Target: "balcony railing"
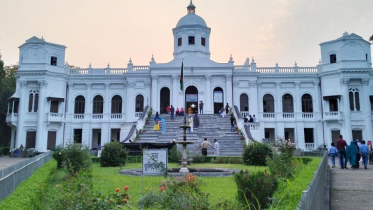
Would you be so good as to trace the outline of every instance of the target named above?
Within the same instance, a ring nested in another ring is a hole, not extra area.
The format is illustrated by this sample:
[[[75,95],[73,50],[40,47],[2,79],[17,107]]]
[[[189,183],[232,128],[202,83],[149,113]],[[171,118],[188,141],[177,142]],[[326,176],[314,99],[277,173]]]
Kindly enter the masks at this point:
[[[49,122],[61,122],[62,120],[63,114],[61,113],[47,113],[47,118]]]
[[[122,113],[114,113],[116,114],[111,114],[111,119],[122,119]]]
[[[275,118],[275,113],[265,112],[267,113],[263,113],[263,118]]]
[[[258,122],[252,122],[250,123],[244,123],[244,125],[247,125],[248,129],[251,130],[260,130],[260,123]]]
[[[325,116],[324,115],[325,120],[340,120],[342,117],[342,112],[338,111],[334,111],[330,112],[324,112],[324,114]]]
[[[294,113],[283,113],[283,118],[287,119],[290,118],[294,118]]]
[[[92,114],[92,119],[103,119],[103,114]]]
[[[312,150],[315,148],[315,144],[313,143],[305,143],[305,150],[309,150],[307,151]]]
[[[306,119],[313,118],[314,117],[313,113],[309,113],[303,112],[302,114],[302,118],[308,118]]]
[[[7,113],[6,120],[6,122],[14,121],[18,119],[18,113]]]
[[[84,119],[84,114],[74,114],[74,119]]]
[[[250,116],[249,115],[249,111],[240,111],[241,116],[242,118]]]

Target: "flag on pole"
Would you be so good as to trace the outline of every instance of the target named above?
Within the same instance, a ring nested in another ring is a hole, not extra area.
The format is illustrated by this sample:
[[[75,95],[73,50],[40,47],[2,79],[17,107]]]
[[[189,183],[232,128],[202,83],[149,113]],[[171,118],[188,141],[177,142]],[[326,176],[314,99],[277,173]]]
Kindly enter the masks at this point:
[[[180,90],[183,91],[183,60],[182,62],[181,70],[180,81]]]

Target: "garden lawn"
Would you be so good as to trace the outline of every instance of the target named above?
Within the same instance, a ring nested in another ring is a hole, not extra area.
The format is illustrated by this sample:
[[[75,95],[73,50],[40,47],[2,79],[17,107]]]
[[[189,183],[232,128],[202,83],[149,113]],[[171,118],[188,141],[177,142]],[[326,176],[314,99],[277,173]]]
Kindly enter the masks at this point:
[[[299,202],[301,198],[303,191],[307,190],[313,178],[314,174],[317,170],[323,158],[315,157],[306,157],[312,160],[306,165],[304,167],[296,176],[296,177],[280,184],[278,188],[274,193],[273,197],[279,200],[279,203],[275,206],[271,206],[270,210],[271,209],[282,210],[292,210],[296,209]]]
[[[101,193],[113,192],[118,187],[122,189],[125,185],[129,186],[129,193],[131,197],[130,202],[132,206],[136,205],[138,200],[145,192],[145,188],[156,190],[160,190],[160,184],[166,179],[162,176],[133,176],[117,174],[121,169],[118,167],[106,167],[104,168],[95,163],[92,171],[94,189],[103,192]],[[237,193],[237,187],[232,176],[228,177],[199,177],[196,179],[202,180],[205,185],[201,188],[205,192],[210,193],[210,202],[215,203],[222,198],[235,201]],[[193,164],[189,167],[221,168],[240,169],[244,169],[253,172],[259,170],[265,170],[267,167],[253,166],[248,166],[241,164],[213,164],[208,163],[204,164]],[[122,169],[142,168],[142,163],[127,163]],[[169,163],[167,167],[180,167],[177,163]]]

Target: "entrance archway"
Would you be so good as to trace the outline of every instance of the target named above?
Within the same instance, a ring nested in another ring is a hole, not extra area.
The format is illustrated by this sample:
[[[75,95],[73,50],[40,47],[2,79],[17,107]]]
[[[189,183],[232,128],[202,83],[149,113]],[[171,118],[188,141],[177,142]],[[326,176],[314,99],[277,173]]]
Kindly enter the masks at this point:
[[[186,88],[185,93],[185,112],[188,113],[188,108],[190,107],[192,109],[192,113],[198,112],[198,89],[194,86],[190,86]]]
[[[223,107],[224,107],[224,96],[223,89],[220,87],[216,87],[213,91],[214,110],[214,114],[219,114],[219,110]]]
[[[160,91],[160,114],[165,114],[167,113],[166,109],[168,108],[166,107],[170,105],[170,89],[166,87],[163,87]]]

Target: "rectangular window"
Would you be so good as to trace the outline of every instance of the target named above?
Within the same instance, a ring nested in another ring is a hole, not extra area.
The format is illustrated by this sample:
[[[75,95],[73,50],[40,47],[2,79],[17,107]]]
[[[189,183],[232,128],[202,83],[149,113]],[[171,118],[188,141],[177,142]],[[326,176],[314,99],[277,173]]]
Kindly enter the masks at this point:
[[[181,46],[182,44],[182,38],[180,38],[182,37],[178,38],[178,46]]]
[[[201,45],[204,46],[205,46],[205,38],[203,36],[201,39]]]
[[[314,143],[314,135],[313,128],[304,128],[304,131],[305,143]]]
[[[337,111],[338,111],[338,103],[337,99],[329,99],[329,106],[330,112]]]
[[[195,37],[193,36],[189,36],[188,39],[188,44],[193,45],[195,44]]]
[[[336,63],[336,59],[337,61],[336,56],[335,54],[331,54],[330,57],[330,63]]]
[[[34,98],[34,112],[37,112],[38,110],[38,105],[39,95],[37,92],[34,96],[35,100]]]
[[[58,113],[58,108],[59,102],[57,101],[51,101],[50,109],[50,113]]]
[[[33,104],[34,96],[33,94],[29,94],[29,99],[28,108],[28,112],[32,112],[32,108]]]
[[[48,150],[52,150],[55,149],[56,145],[56,136],[57,132],[55,131],[48,131],[48,135],[47,148]]]
[[[52,56],[51,58],[51,62],[50,65],[56,66],[57,64],[57,57]]]

